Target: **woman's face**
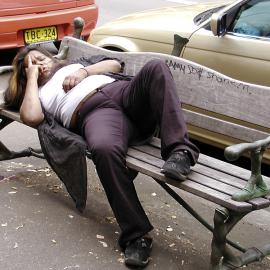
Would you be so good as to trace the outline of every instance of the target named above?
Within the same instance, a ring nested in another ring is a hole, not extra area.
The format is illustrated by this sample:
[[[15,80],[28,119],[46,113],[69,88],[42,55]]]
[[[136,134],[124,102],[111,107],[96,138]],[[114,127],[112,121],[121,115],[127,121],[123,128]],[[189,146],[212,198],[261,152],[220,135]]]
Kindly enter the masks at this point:
[[[51,73],[53,68],[54,62],[51,58],[38,51],[34,50],[33,50],[29,52],[24,59],[24,65],[26,69],[28,66],[28,57],[30,57],[33,65],[38,65],[39,67],[39,78],[41,81],[44,80],[49,77]]]

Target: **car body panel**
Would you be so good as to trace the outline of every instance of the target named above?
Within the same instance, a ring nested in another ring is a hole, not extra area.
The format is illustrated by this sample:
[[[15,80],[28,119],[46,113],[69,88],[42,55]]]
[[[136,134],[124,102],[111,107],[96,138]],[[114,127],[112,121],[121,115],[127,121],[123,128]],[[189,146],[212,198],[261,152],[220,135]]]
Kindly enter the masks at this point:
[[[104,36],[104,38],[101,36],[98,37],[101,39],[95,40],[95,45],[101,47],[109,49],[117,50],[122,51],[130,51],[134,52],[147,51],[151,51],[170,54],[172,50],[173,46],[173,44],[165,43],[158,43],[154,41],[146,40],[140,40],[132,38],[123,37],[115,36],[109,36],[111,37]]]
[[[0,16],[5,16],[20,15],[30,13],[37,13],[49,11],[57,10],[65,8],[72,8],[76,7],[76,1],[72,0],[68,0],[61,2],[58,0],[43,0],[42,2],[38,1],[29,0],[19,1],[1,0],[0,8]]]
[[[159,9],[136,13],[128,16],[124,16],[100,27],[95,29],[89,41],[93,44],[104,47],[108,45],[104,40],[104,36],[116,37],[116,36],[120,38],[119,45],[116,38],[113,43],[128,52],[131,45],[128,43],[125,48],[122,38],[131,39],[136,39],[136,44],[133,48],[138,48],[139,51],[155,51],[150,47],[142,45],[145,41],[152,45],[151,41],[163,44],[167,44],[168,47],[172,48],[174,40],[173,41],[174,34],[180,34],[182,37],[189,38],[193,32],[194,32],[200,28],[193,21],[194,17],[205,10],[207,5],[196,5],[195,10],[193,5],[180,5],[175,7],[159,8]],[[215,3],[208,6],[206,8],[213,8],[219,6]],[[165,51],[159,50],[156,52],[163,52]],[[156,29],[160,29],[157,33]],[[138,45],[141,40],[141,45]]]
[[[256,84],[266,85],[270,85],[270,78],[269,74],[270,66],[270,54],[265,52],[269,51],[270,43],[270,39],[258,39],[229,33],[221,38],[213,35],[211,31],[202,28],[193,34],[183,51],[182,57],[189,60],[193,61],[218,71],[238,80],[245,80],[242,78],[247,78],[246,81]]]
[[[73,22],[74,18],[79,17],[83,18],[85,22],[85,26],[82,33],[82,36],[87,37],[92,29],[96,26],[98,15],[98,8],[93,0],[43,0],[43,2],[31,0],[19,0],[12,2],[8,0],[2,0],[0,6],[1,7],[0,14],[0,49],[17,48],[25,45],[24,38],[24,30],[29,29],[43,27],[56,26],[58,33],[58,40],[62,40],[64,36],[73,34]]]

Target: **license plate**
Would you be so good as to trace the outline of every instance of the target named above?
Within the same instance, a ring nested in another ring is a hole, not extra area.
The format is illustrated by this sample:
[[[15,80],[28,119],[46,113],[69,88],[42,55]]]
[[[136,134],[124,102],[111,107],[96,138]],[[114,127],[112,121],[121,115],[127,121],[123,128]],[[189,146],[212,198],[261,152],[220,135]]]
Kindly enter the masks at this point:
[[[49,26],[51,27],[36,28],[24,30],[24,36],[25,42],[26,44],[37,43],[41,42],[57,40],[57,30],[55,26]]]

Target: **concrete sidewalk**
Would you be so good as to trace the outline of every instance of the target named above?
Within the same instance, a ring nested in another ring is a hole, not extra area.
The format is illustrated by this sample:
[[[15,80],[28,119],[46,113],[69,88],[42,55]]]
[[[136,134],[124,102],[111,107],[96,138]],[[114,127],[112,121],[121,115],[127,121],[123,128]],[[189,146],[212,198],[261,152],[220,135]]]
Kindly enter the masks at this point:
[[[0,269],[11,270],[65,270],[70,269],[93,270],[109,269],[110,270],[127,269],[123,262],[123,256],[117,244],[119,228],[116,223],[94,169],[93,164],[89,162],[88,182],[89,182],[87,207],[83,215],[77,212],[72,201],[61,182],[47,166],[46,161],[39,169],[31,165],[31,158],[29,164],[18,160],[11,162],[1,162],[0,168],[2,173],[0,184],[0,235],[1,239],[0,252]],[[154,244],[151,261],[147,269],[186,270],[204,270],[208,269],[210,254],[211,234],[200,224],[189,215],[182,207],[176,204],[152,179],[139,175],[135,181],[139,196],[155,229],[152,233],[154,240]],[[260,210],[244,220],[233,232],[233,238],[245,246],[252,246],[252,239],[255,237],[259,246],[270,242],[270,215],[268,211]],[[192,206],[212,222],[213,212],[216,206],[187,193],[181,192],[181,194],[186,200],[191,202]],[[265,258],[262,263],[256,263],[244,269],[265,270],[270,269],[270,258]]]

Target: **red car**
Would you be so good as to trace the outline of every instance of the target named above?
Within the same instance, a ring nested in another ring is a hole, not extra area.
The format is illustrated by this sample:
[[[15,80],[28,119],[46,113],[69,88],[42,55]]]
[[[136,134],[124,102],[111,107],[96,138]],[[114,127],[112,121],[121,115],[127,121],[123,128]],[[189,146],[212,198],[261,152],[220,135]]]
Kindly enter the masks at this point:
[[[83,18],[85,22],[85,26],[81,36],[86,40],[89,35],[91,30],[96,26],[98,15],[98,8],[94,0],[44,0],[40,1],[34,0],[18,0],[14,1],[6,0],[1,0],[0,5],[0,49],[6,49],[22,47],[27,44],[52,41],[58,43],[62,40],[64,36],[73,34],[73,22],[74,18],[79,17]]]

